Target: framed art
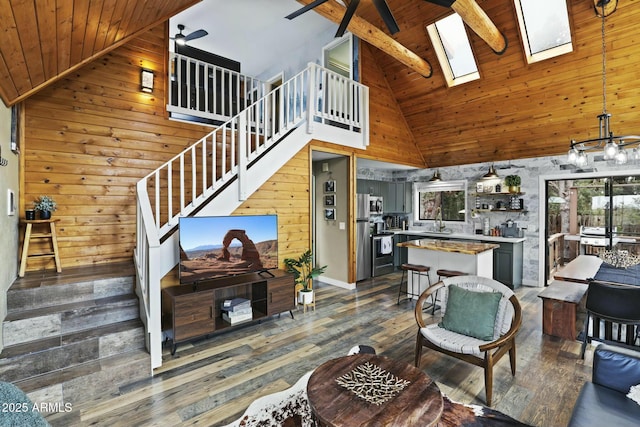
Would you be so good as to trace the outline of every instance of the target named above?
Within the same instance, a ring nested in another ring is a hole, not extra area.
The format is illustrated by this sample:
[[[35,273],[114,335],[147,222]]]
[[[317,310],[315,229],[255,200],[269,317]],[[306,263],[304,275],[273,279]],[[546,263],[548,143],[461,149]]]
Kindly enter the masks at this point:
[[[324,205],[327,206],[335,206],[336,204],[336,195],[334,194],[330,195],[328,195],[324,196]]]
[[[331,193],[335,192],[336,185],[336,181],[334,180],[329,180],[324,183],[324,192],[327,193]]]
[[[331,208],[327,208],[329,209],[325,209],[325,220],[335,220],[335,209]]]

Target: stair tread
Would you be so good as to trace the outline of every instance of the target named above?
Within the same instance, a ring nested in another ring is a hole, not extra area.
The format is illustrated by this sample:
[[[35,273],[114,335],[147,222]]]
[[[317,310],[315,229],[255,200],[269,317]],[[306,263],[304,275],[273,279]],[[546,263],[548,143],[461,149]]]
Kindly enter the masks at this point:
[[[32,271],[26,271],[25,277],[16,279],[8,291],[9,292],[19,290],[78,283],[82,283],[121,277],[124,278],[131,278],[135,277],[135,269],[132,262],[125,262],[123,263],[111,263],[92,266],[72,267],[64,268],[62,273],[54,274],[46,270]]]
[[[114,304],[118,305],[132,303],[138,303],[136,294],[125,294],[87,300],[30,309],[13,310],[8,312],[4,322],[11,321],[22,320],[35,317],[39,317],[58,313],[71,311]]]
[[[97,373],[111,369],[122,370],[125,365],[147,360],[150,356],[144,349],[135,349],[126,352],[92,361],[60,369],[22,380],[12,382],[27,394],[36,390],[52,386],[54,384],[58,384],[67,382],[71,380]],[[132,377],[131,382],[136,381]]]
[[[6,346],[0,355],[0,360],[45,351],[71,344],[91,339],[132,329],[140,328],[144,326],[141,320],[138,318],[104,325],[104,326],[93,327],[82,331],[64,333],[62,335]]]

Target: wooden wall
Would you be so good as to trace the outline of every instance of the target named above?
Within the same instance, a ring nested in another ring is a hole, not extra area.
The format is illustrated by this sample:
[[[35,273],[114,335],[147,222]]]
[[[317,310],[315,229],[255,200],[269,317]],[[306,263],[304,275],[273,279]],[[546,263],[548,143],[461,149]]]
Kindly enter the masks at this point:
[[[501,55],[496,55],[487,44],[472,32],[468,31],[481,76],[480,80],[448,88],[424,26],[450,13],[449,9],[418,1],[389,0],[389,4],[401,26],[401,31],[394,36],[402,44],[430,62],[434,75],[426,80],[381,51],[374,50],[375,59],[384,71],[391,88],[418,145],[429,167],[435,167],[564,154],[568,151],[570,140],[598,137],[598,116],[602,111],[602,94],[601,19],[595,16],[592,0],[567,1],[574,48],[572,53],[532,64],[526,63],[512,0],[486,0],[478,3],[508,40],[508,49]],[[637,134],[639,121],[637,82],[640,76],[637,64],[637,43],[640,38],[640,1],[624,1],[618,2],[618,9],[606,19],[607,59],[607,109],[612,115],[612,130],[617,134]]]
[[[135,242],[135,186],[138,180],[211,130],[206,127],[167,120],[164,106],[166,34],[162,25],[38,93],[24,103],[25,134],[23,142],[21,210],[32,205],[33,200],[44,194],[51,195],[59,205],[54,217],[60,220],[58,224],[59,244],[63,268],[78,266],[131,260]],[[304,149],[239,208],[237,214],[277,213],[279,217],[279,260],[301,253],[310,246],[310,161],[308,149]],[[358,153],[376,159],[420,165],[421,161],[394,100],[368,50],[363,48],[362,65],[371,88],[371,147]],[[155,89],[152,95],[139,92],[140,67],[155,70]],[[353,155],[352,151],[330,143],[315,141],[312,146]],[[29,260],[28,269],[53,268],[52,260]],[[394,117],[394,126],[385,125],[385,117]]]

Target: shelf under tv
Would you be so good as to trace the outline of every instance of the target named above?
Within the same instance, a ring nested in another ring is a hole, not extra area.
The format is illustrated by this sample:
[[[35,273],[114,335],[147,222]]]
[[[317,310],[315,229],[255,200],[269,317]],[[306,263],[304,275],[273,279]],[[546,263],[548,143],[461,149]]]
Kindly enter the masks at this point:
[[[168,310],[163,314],[168,323],[162,326],[172,332],[167,334],[172,342],[172,356],[175,352],[178,344],[213,334],[220,331],[243,326],[260,321],[276,314],[288,311],[292,318],[295,305],[295,287],[293,275],[282,270],[269,270],[269,277],[265,277],[259,273],[253,273],[217,278],[169,287],[163,289],[164,306]],[[253,311],[253,319],[233,324],[222,319],[222,304],[226,299],[245,298],[250,300]]]

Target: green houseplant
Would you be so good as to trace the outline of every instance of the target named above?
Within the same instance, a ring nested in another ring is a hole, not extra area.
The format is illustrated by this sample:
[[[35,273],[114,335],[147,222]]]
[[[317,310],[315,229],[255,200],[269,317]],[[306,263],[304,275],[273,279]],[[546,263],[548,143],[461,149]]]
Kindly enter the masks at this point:
[[[40,219],[48,219],[51,217],[51,213],[57,209],[57,205],[55,201],[49,196],[43,195],[38,198],[34,203],[34,210],[39,212]]]
[[[293,274],[295,284],[303,286],[300,292],[310,294],[306,297],[309,302],[312,298],[312,293],[311,284],[312,280],[324,272],[327,266],[318,267],[313,265],[313,254],[311,250],[307,250],[297,258],[285,258],[284,261],[286,271]]]
[[[520,191],[521,179],[518,175],[509,175],[505,177],[505,185],[509,187],[509,192],[514,193],[516,193]]]

